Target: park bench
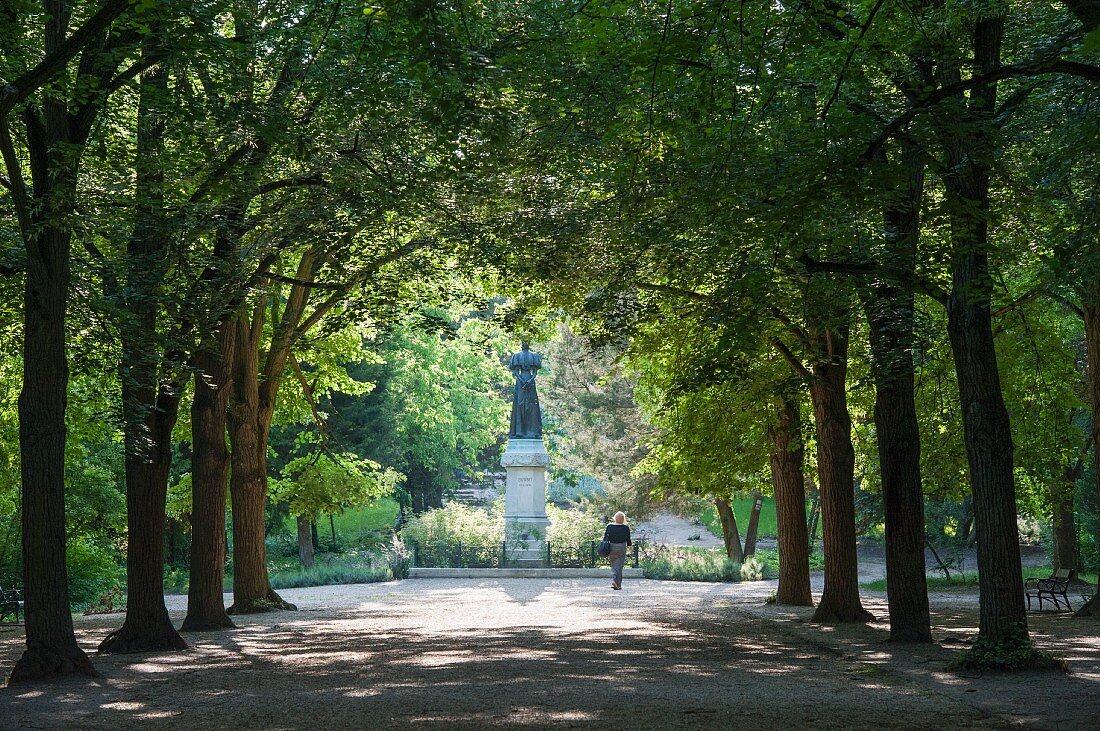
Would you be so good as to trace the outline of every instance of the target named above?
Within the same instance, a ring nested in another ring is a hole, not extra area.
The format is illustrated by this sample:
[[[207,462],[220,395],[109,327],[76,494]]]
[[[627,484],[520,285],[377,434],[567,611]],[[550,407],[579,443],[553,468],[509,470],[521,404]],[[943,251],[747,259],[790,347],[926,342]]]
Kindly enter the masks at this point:
[[[1029,578],[1025,580],[1025,592],[1029,612],[1031,608],[1031,602],[1033,598],[1038,600],[1039,610],[1042,611],[1044,601],[1051,601],[1059,610],[1064,607],[1065,611],[1073,611],[1067,596],[1067,591],[1071,580],[1072,570],[1065,568],[1057,569],[1049,578]]]
[[[10,589],[6,590],[0,587],[0,624],[22,624],[21,619],[24,606],[22,591],[15,589]],[[12,618],[13,622],[6,621],[9,617]]]

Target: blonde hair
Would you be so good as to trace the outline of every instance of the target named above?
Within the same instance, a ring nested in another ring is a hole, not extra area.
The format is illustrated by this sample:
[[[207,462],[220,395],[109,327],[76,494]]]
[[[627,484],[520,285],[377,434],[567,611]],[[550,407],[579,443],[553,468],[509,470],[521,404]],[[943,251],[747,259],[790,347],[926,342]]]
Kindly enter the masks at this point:
[[[618,524],[624,524],[626,516],[623,512],[620,511],[615,513],[613,517],[614,522]]]

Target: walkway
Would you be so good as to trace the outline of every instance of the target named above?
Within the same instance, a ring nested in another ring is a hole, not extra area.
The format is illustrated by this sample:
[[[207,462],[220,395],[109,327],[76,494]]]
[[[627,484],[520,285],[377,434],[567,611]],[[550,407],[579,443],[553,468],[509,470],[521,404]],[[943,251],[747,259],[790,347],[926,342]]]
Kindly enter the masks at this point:
[[[227,729],[362,728],[607,727],[620,717],[633,729],[696,728],[878,728],[910,725],[928,728],[1090,727],[1100,703],[1100,642],[1080,635],[1083,625],[1059,617],[1038,618],[1034,626],[1043,643],[1076,632],[1071,653],[1074,675],[958,677],[944,672],[945,663],[974,627],[971,610],[940,608],[935,624],[946,647],[897,648],[884,644],[883,625],[831,628],[805,624],[808,609],[786,610],[762,604],[775,584],[694,584],[637,580],[616,593],[599,580],[437,581],[290,589],[283,594],[302,610],[243,618],[239,630],[188,636],[192,651],[160,655],[97,657],[101,679],[74,679],[52,686],[0,689],[0,728],[62,728]],[[78,622],[79,639],[89,651],[121,618],[117,615]],[[0,632],[0,663],[10,668],[21,648],[21,632]],[[866,601],[881,621],[886,611],[880,598]],[[173,617],[181,620],[182,597],[172,599]]]

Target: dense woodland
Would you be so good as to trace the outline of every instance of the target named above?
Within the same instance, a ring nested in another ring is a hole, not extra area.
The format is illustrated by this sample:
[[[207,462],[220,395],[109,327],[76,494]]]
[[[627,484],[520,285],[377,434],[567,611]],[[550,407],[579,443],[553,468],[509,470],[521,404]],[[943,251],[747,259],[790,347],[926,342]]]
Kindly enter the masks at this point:
[[[814,617],[819,622],[865,622],[856,576],[857,495],[882,501],[892,640],[931,642],[924,551],[928,526],[977,545],[982,609],[976,654],[1030,657],[1017,524],[1022,515],[1051,525],[1055,564],[1076,569],[1096,560],[1100,427],[1100,8],[1096,0],[804,1],[732,4],[721,0],[480,2],[293,0],[11,0],[0,10],[0,303],[5,315],[0,333],[0,507],[7,568],[22,567],[28,649],[11,673],[12,682],[95,671],[74,638],[67,563],[125,561],[126,620],[99,652],[152,652],[186,647],[185,633],[232,626],[232,614],[290,608],[270,584],[265,540],[276,508],[307,532],[315,517],[395,491],[413,512],[438,505],[459,476],[491,464],[506,418],[504,357],[522,336],[546,342],[557,401],[575,404],[554,419],[573,464],[634,495],[699,494],[719,504],[761,488],[776,500],[780,555],[779,604],[810,605],[806,490],[819,492],[826,584]],[[163,603],[165,551],[183,524],[189,537],[188,617],[175,628]],[[232,564],[233,607],[222,606],[225,565]]]

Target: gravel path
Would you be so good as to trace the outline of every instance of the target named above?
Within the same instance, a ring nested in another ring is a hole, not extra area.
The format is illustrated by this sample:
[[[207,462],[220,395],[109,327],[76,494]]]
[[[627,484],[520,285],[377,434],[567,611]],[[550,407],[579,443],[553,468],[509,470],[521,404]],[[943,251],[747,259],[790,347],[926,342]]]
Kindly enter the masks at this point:
[[[379,728],[598,727],[624,723],[633,729],[694,728],[916,728],[1091,728],[1100,700],[1100,642],[1081,631],[1096,627],[1056,616],[1036,617],[1032,628],[1042,644],[1069,646],[1073,674],[961,677],[945,672],[946,661],[976,629],[974,612],[954,604],[937,607],[935,623],[940,645],[912,648],[884,645],[885,608],[881,597],[865,597],[879,621],[869,626],[822,627],[804,622],[811,610],[778,608],[762,604],[775,583],[717,584],[635,581],[617,593],[598,580],[428,580],[288,590],[283,594],[301,610],[243,617],[237,630],[188,635],[191,651],[154,655],[95,657],[101,678],[0,690],[0,729],[106,728],[271,729]],[[79,621],[78,637],[89,652],[122,617],[115,615]],[[21,649],[21,631],[0,631],[0,663],[9,668]],[[171,597],[172,617],[180,621],[183,598]]]

